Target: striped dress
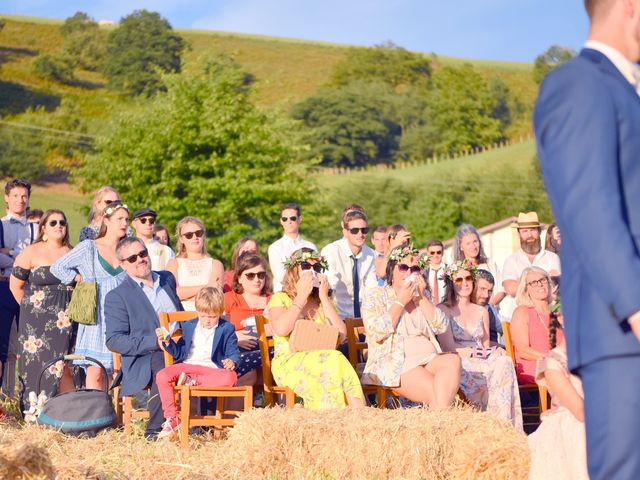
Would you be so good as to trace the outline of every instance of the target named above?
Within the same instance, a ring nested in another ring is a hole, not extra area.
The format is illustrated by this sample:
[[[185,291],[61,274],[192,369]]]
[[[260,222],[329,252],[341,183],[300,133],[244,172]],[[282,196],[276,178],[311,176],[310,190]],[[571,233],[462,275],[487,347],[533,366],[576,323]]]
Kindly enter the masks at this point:
[[[84,281],[95,281],[97,285],[98,295],[97,326],[79,324],[75,348],[75,354],[90,356],[100,361],[109,372],[113,367],[112,353],[106,346],[106,325],[104,319],[104,301],[107,294],[121,283],[126,275],[120,266],[116,270],[105,260],[99,254],[94,240],[84,240],[52,265],[50,271],[65,284],[71,284],[78,273],[82,276]]]

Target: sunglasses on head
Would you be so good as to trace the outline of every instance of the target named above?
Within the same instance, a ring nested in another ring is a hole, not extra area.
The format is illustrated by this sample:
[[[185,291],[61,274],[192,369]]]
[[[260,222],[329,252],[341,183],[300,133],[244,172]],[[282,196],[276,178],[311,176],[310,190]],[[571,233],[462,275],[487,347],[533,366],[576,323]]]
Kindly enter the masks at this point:
[[[138,259],[138,258],[142,259],[148,257],[148,251],[146,248],[135,254],[130,256],[123,259],[123,261],[126,261],[130,263],[135,263]]]
[[[288,221],[289,220],[295,222],[299,219],[298,218],[297,216],[293,216],[287,217],[283,216],[282,218],[281,216],[281,221],[284,222]]]
[[[368,227],[364,227],[360,228],[354,227],[355,228],[350,228],[348,229],[349,233],[350,233],[354,235],[358,233],[359,232],[366,235],[368,233],[369,229]]]
[[[419,273],[421,269],[418,265],[410,266],[406,264],[401,263],[397,265],[400,272],[405,272],[409,271],[412,273]]]
[[[201,238],[204,234],[204,230],[196,230],[198,231],[188,232],[183,234],[184,237],[189,240],[193,238],[194,234],[197,238]]]
[[[141,217],[143,218],[138,218],[141,224],[146,224],[148,221],[150,225],[154,225],[156,220],[152,217]]]
[[[428,254],[431,255],[442,255],[443,251],[441,250],[437,250],[439,251],[429,251]]]
[[[55,227],[59,222],[60,226],[64,227],[67,225],[67,221],[63,219],[59,220],[57,220],[53,219],[48,222],[48,225],[51,227]]]
[[[312,264],[308,262],[304,262],[300,264],[301,269],[304,271],[313,269],[316,273],[322,273],[323,271],[323,267],[318,263]]]
[[[473,278],[471,275],[467,275],[469,276],[455,278],[454,280],[453,280],[456,285],[460,285],[465,281],[470,283],[473,282]]]
[[[265,270],[260,272],[245,272],[246,277],[249,281],[253,281],[256,277],[260,280],[265,280],[266,278],[266,274]]]

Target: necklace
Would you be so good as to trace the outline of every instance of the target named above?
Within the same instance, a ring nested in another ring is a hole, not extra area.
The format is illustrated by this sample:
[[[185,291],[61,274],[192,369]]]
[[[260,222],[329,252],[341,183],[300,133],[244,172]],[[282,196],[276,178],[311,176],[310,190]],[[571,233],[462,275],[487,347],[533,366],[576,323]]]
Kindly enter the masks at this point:
[[[543,320],[541,315],[535,307],[534,308],[536,315],[540,323],[546,332],[548,337],[549,333],[549,327],[547,326]]]

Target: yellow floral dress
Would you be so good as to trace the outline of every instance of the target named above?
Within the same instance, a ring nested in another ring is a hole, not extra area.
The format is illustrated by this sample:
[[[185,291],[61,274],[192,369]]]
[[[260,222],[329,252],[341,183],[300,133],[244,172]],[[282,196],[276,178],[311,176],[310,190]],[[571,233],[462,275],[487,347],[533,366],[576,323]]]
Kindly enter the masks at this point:
[[[274,334],[274,358],[272,362],[272,372],[274,379],[279,386],[287,386],[303,399],[305,408],[316,409],[337,408],[346,406],[346,400],[345,395],[362,399],[364,397],[358,376],[346,357],[339,350],[321,350],[305,352],[290,352],[288,337],[282,337]],[[285,292],[279,292],[272,296],[268,308],[290,308],[293,302]],[[329,323],[323,311],[319,309],[314,321],[321,324]]]

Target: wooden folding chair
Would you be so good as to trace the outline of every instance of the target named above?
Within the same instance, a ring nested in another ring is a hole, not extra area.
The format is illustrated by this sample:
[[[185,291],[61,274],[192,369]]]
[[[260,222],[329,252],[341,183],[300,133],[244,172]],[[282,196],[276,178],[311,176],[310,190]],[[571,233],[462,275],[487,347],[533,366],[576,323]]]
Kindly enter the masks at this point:
[[[180,442],[182,448],[188,448],[189,428],[199,426],[211,426],[220,430],[235,425],[235,417],[251,409],[253,400],[253,386],[221,387],[195,386],[182,385],[174,388],[179,395],[180,405]],[[216,397],[216,415],[194,415],[191,411],[191,398]],[[160,325],[168,329],[171,323],[188,321],[198,317],[196,312],[160,312]],[[235,410],[225,409],[225,398],[243,398],[243,410]],[[164,351],[165,366],[173,365],[173,359],[170,354]],[[171,337],[175,339],[181,332],[176,331]]]
[[[256,327],[258,335],[258,340],[261,356],[263,383],[263,390],[266,405],[271,407],[276,405],[277,401],[277,396],[283,395],[285,399],[285,407],[289,409],[293,408],[295,403],[295,393],[288,386],[280,387],[275,384],[271,371],[271,359],[268,348],[272,348],[274,344],[273,338],[267,336],[265,327],[268,323],[268,319],[262,315],[256,315]]]
[[[119,425],[124,425],[124,434],[130,434],[132,430],[131,426],[134,419],[149,419],[149,411],[141,408],[133,408],[133,396],[127,396],[121,397],[121,386],[119,385],[113,388],[113,398],[116,415],[116,420]],[[113,352],[114,375],[117,375],[121,369],[121,357],[119,353]]]

